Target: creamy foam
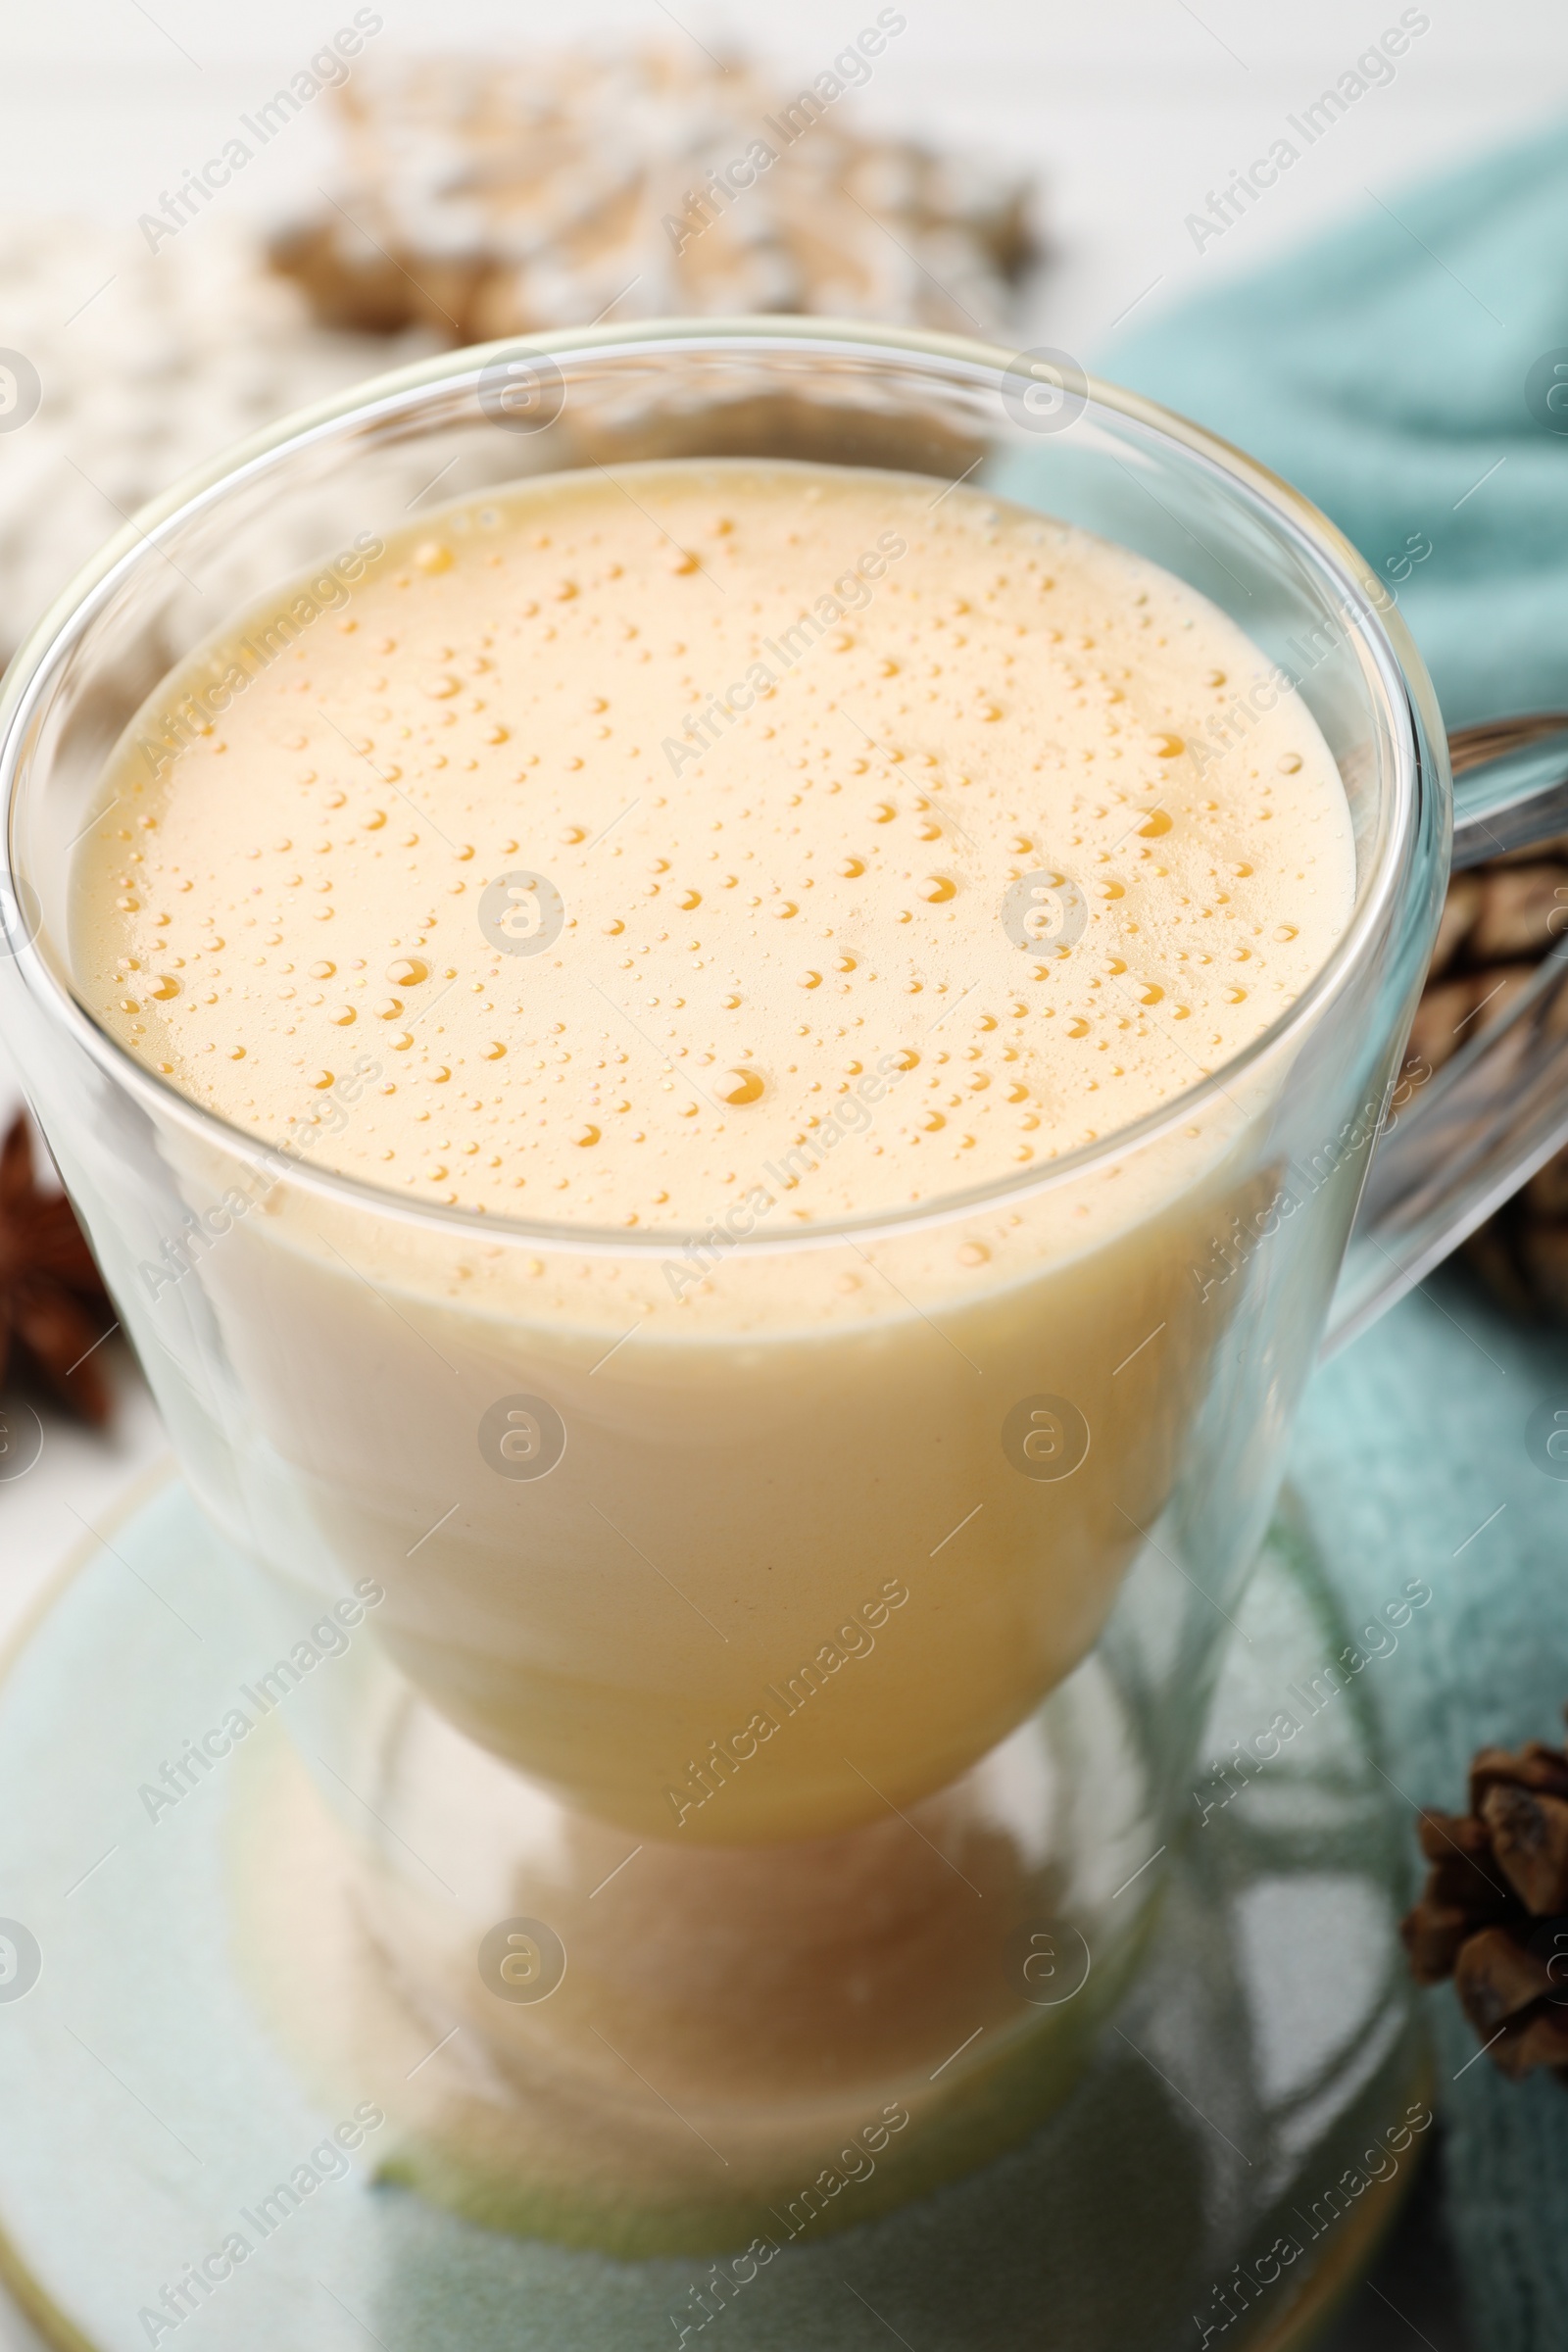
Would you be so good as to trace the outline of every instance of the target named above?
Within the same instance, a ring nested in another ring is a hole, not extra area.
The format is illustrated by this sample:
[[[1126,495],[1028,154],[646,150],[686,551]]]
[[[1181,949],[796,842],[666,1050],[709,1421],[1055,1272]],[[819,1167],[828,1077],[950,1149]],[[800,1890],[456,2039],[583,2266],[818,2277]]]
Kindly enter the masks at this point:
[[[399,1194],[511,1216],[608,1225],[701,1224],[760,1184],[806,1220],[931,1199],[1022,1170],[1127,1125],[1224,1062],[1281,1014],[1327,956],[1351,902],[1349,816],[1329,752],[1298,699],[1261,718],[1244,750],[1202,772],[1189,745],[1265,665],[1246,636],[1192,589],[1124,550],[978,492],[911,477],[777,463],[681,461],[555,477],[451,507],[393,541],[353,583],[282,591],[183,665],[126,734],[76,869],[74,952],[79,990],[108,1029],[197,1102],[270,1140],[299,1128],[351,1070],[374,1073],[313,1157]],[[1033,929],[1022,928],[1031,877],[1045,877]]]

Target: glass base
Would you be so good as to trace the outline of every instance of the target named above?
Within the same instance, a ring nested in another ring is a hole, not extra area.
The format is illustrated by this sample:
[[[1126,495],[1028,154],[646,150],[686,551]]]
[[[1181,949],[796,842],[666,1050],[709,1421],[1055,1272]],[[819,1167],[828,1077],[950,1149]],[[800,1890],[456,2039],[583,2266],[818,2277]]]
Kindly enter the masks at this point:
[[[372,2336],[391,2352],[614,2352],[721,2326],[734,2352],[851,2351],[889,2330],[926,2352],[1176,2352],[1210,2333],[1254,2350],[1300,2342],[1361,2268],[1425,2146],[1424,2060],[1395,1929],[1398,1843],[1352,1688],[1319,1708],[1266,1768],[1206,1769],[1261,1735],[1343,1644],[1331,1602],[1299,1542],[1276,1529],[1239,1617],[1207,1732],[1201,1788],[1173,1837],[1137,1960],[1100,1973],[1035,1937],[1039,2019],[998,2031],[995,2056],[894,2072],[910,2121],[888,2128],[876,2097],[837,2164],[787,2132],[770,2178],[668,2107],[717,2187],[701,2211],[676,2198],[678,2251],[628,2253],[672,2232],[659,2150],[627,2152],[625,2122],[667,2107],[654,2058],[610,2050],[605,2081],[642,2083],[631,2105],[587,2117],[570,2081],[510,2060],[495,2021],[569,2018],[552,1948],[514,1873],[490,1980],[474,1975],[469,2012],[430,2014],[427,1924],[380,1904],[366,1935],[366,1878],[342,1823],[383,1785],[323,1802],[291,1742],[287,1697],[221,1760],[178,1766],[254,1690],[258,1644],[236,1565],[173,1479],[130,1505],[40,1618],[0,1687],[0,2269],[50,2340],[102,2352],[165,2342],[193,2319],[223,2352],[348,2352]],[[584,1897],[567,1942],[581,1953],[590,1901],[607,1950],[658,1913],[661,1855],[631,1911],[600,1911],[640,1863]],[[462,1884],[462,1859],[440,1848],[419,1863]]]

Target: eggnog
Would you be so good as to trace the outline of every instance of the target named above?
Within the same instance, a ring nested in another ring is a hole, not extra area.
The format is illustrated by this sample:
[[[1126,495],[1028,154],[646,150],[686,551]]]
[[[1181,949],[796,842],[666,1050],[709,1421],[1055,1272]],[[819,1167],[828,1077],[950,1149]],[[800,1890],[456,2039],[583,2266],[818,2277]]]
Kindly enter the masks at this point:
[[[1352,903],[1350,819],[1330,753],[1298,698],[1263,715],[1242,751],[1205,768],[1189,746],[1267,665],[1244,633],[1188,586],[1126,551],[960,484],[787,463],[678,460],[550,477],[447,508],[358,562],[352,585],[285,587],[221,632],[160,688],[122,742],[76,865],[73,956],[81,999],[129,1053],[231,1130],[287,1152],[285,1172],[235,1191],[226,1152],[189,1133],[178,1179],[203,1235],[137,1267],[160,1311],[185,1314],[199,1286],[246,1401],[242,1474],[208,1504],[285,1576],[380,1578],[379,1635],[438,1710],[591,1814],[657,1838],[733,1844],[836,1832],[944,1787],[1000,1741],[1086,1653],[1171,1482],[1224,1312],[1194,1277],[1237,1204],[1267,1089],[1243,1078],[1121,1165],[1022,1194],[1056,1161],[1167,1109],[1274,1024],[1326,960]],[[193,1427],[222,1400],[166,1398]]]

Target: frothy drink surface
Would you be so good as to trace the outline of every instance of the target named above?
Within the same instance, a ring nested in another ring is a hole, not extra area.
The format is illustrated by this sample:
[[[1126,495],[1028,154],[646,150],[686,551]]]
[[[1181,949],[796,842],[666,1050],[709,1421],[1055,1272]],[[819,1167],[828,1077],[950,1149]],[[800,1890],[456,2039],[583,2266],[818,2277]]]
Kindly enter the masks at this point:
[[[1352,867],[1348,808],[1327,749],[1298,700],[1262,720],[1245,748],[1201,771],[1189,743],[1263,665],[1255,647],[1192,589],[1121,549],[961,485],[808,465],[680,461],[556,477],[447,510],[391,545],[348,590],[281,593],[172,676],[126,738],[77,866],[74,949],[79,989],[105,1026],[196,1102],[268,1140],[297,1129],[348,1069],[377,1067],[351,1116],[316,1141],[314,1159],[396,1193],[509,1217],[613,1227],[702,1226],[755,1187],[772,1185],[783,1219],[900,1207],[1011,1176],[1131,1123],[1225,1061],[1277,1017],[1325,959],[1348,913]],[[205,716],[184,698],[221,681]]]

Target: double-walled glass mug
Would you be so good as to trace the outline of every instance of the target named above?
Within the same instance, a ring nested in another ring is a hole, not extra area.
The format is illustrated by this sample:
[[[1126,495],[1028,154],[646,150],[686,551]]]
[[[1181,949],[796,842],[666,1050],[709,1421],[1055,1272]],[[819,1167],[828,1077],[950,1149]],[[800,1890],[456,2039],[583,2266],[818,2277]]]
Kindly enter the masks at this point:
[[[0,707],[5,812],[0,1018],[203,1510],[255,1569],[279,1657],[351,1617],[364,1625],[333,1672],[283,1681],[312,1779],[253,1822],[240,1906],[297,1906],[295,1950],[341,1898],[338,2031],[387,2084],[431,2186],[494,2220],[624,2247],[727,2243],[857,2132],[875,2134],[874,2175],[851,2219],[1020,2136],[1068,2083],[1148,1937],[1218,1662],[1275,1502],[1293,1409],[1322,1339],[1377,1138],[1376,1218],[1363,1213],[1341,1320],[1373,1313],[1559,1140],[1554,972],[1391,1124],[1402,1043],[1433,940],[1450,857],[1449,768],[1430,686],[1385,586],[1317,512],[1245,456],[1121,389],[1042,378],[1004,352],[934,336],[783,320],[602,329],[443,357],[307,415],[187,480],[104,550],[14,662]],[[1354,909],[1325,965],[1281,1017],[1233,1060],[1111,1138],[908,1211],[685,1232],[550,1224],[413,1201],[331,1172],[329,1139],[377,1073],[358,1068],[265,1143],[195,1106],[102,1032],[74,993],[69,947],[72,850],[96,814],[105,755],[172,664],[271,585],[343,547],[392,535],[432,479],[447,499],[558,468],[705,455],[801,458],[975,483],[1122,543],[1198,587],[1276,666],[1226,721],[1239,744],[1268,696],[1298,693],[1336,759],[1354,823]],[[1523,838],[1519,760],[1472,777],[1471,845],[1491,809]],[[468,2029],[424,2072],[404,2066],[449,2024]],[[307,1996],[283,2029],[310,2042]]]

